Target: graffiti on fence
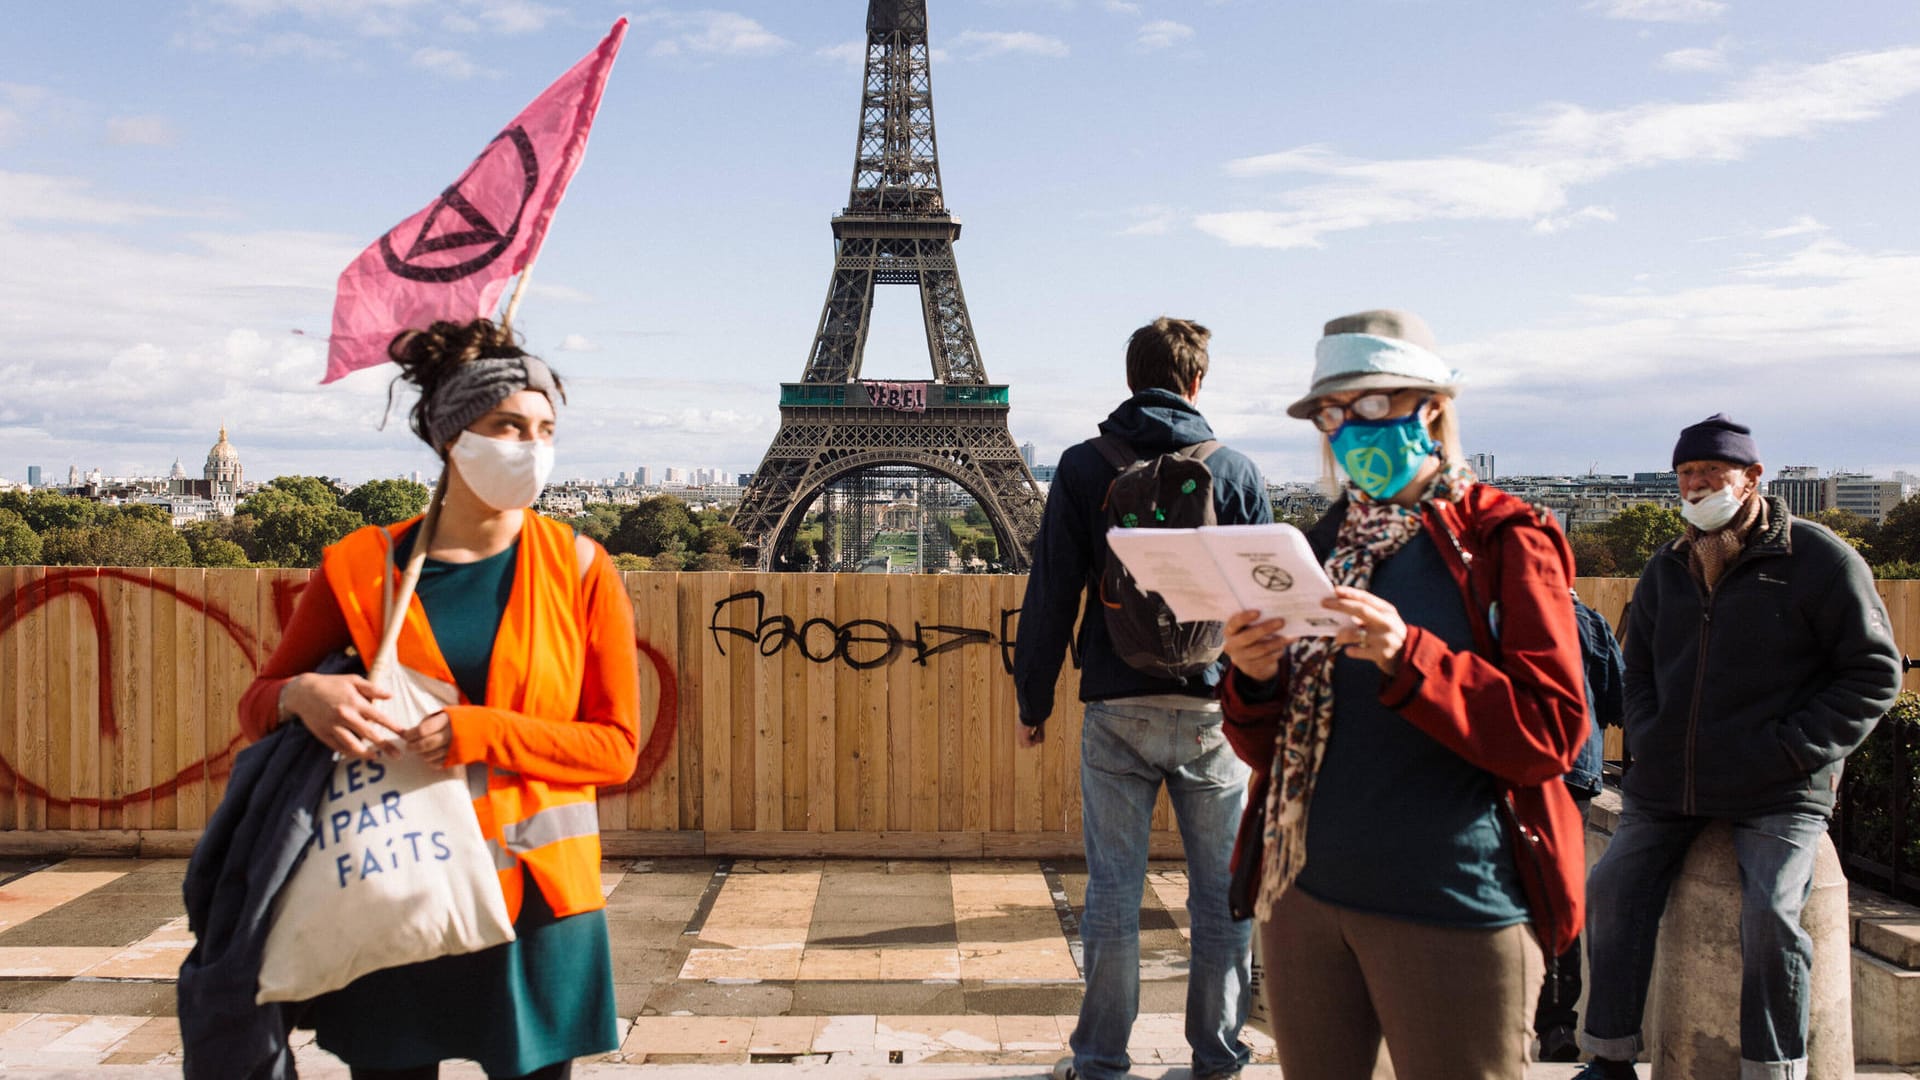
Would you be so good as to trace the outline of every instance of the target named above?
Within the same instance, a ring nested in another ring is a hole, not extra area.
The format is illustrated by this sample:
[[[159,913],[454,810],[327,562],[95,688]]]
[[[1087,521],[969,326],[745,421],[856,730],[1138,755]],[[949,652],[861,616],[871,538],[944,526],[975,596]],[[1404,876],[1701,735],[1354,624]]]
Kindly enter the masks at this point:
[[[931,658],[970,646],[998,644],[1002,666],[1010,674],[1013,669],[1013,654],[1017,641],[1018,608],[1000,610],[997,636],[994,629],[915,622],[911,634],[882,619],[863,618],[840,622],[817,616],[796,624],[790,615],[768,612],[765,594],[751,589],[717,601],[708,629],[721,656],[726,656],[726,638],[746,641],[763,657],[774,657],[790,646],[811,663],[828,664],[838,661],[857,671],[886,666],[908,653],[915,664],[926,665]],[[743,613],[752,630],[733,624]]]
[[[100,738],[118,742],[123,728],[115,704],[115,632],[97,583],[103,579],[130,583],[183,605],[226,634],[249,671],[257,670],[265,656],[260,636],[225,607],[165,583],[122,568],[55,568],[0,599],[0,639],[55,601],[66,596],[78,602],[90,621],[97,662],[97,712]],[[234,758],[246,740],[238,734],[218,750],[179,769],[174,775],[134,792],[110,796],[54,793],[42,780],[23,774],[4,748],[0,748],[0,791],[19,791],[50,809],[80,808],[116,811],[151,800],[168,798],[190,784],[222,782],[232,771]],[[660,691],[647,741],[640,749],[635,773],[626,784],[606,790],[611,793],[639,790],[649,785],[668,760],[678,729],[677,679],[672,661],[664,652],[644,640],[636,641],[641,655],[654,671]],[[272,582],[270,617],[277,629],[285,629],[308,582],[283,579]]]
[[[116,567],[50,570],[46,576],[18,589],[0,605],[0,636],[58,597],[72,596],[90,617],[98,662],[97,701],[99,732],[103,739],[117,740],[120,728],[113,698],[114,672],[113,629],[95,582],[101,578],[129,582],[188,606],[226,633],[250,667],[258,667],[260,649],[257,637],[223,608],[164,583]],[[174,776],[138,791],[113,797],[55,794],[39,781],[24,775],[4,753],[0,753],[0,790],[18,790],[54,809],[86,808],[114,811],[145,801],[169,797],[184,785],[223,780],[231,771],[233,758],[245,737],[237,735],[221,749],[181,768]]]

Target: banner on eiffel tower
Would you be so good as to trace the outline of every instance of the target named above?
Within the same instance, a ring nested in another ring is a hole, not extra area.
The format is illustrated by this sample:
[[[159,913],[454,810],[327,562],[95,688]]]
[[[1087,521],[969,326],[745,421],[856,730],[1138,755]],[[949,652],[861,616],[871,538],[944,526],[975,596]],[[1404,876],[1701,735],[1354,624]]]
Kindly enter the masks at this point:
[[[862,384],[866,391],[871,406],[909,413],[923,413],[927,411],[927,400],[928,382],[896,382],[863,380]]]
[[[598,46],[550,86],[493,138],[460,176],[429,205],[392,228],[343,271],[338,284],[324,384],[356,370],[388,361],[387,345],[398,332],[443,319],[465,321],[494,313],[508,280],[532,263],[567,185],[582,158],[609,72],[627,31],[627,20],[621,17]]]

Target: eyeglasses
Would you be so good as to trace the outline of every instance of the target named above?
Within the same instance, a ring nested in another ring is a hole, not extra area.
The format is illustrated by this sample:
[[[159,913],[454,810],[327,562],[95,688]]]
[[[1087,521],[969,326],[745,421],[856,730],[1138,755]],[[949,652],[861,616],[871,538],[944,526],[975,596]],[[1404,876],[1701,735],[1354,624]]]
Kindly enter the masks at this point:
[[[1309,419],[1319,431],[1329,434],[1338,431],[1351,417],[1370,421],[1386,418],[1393,410],[1393,392],[1379,391],[1365,394],[1344,405],[1329,403],[1322,405],[1311,413]]]

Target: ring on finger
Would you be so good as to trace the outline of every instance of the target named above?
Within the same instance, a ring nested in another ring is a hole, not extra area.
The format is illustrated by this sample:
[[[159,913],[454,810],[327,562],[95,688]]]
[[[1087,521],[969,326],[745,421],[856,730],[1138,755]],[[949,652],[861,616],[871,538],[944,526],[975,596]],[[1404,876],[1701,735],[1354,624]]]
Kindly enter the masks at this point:
[[[1363,649],[1367,646],[1368,640],[1368,629],[1364,626],[1359,629],[1356,642],[1356,646]]]

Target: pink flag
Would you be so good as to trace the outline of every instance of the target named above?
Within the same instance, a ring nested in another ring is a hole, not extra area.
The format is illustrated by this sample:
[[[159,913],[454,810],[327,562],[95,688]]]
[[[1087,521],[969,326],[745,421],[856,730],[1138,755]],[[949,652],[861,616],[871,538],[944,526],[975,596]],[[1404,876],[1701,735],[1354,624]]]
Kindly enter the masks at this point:
[[[537,253],[557,205],[581,159],[612,63],[623,41],[628,21],[621,17],[601,43],[520,113],[434,202],[390,230],[343,271],[339,279],[325,383],[358,369],[386,363],[388,343],[400,330],[425,327],[437,318],[464,321],[494,312],[509,278],[523,271]]]

